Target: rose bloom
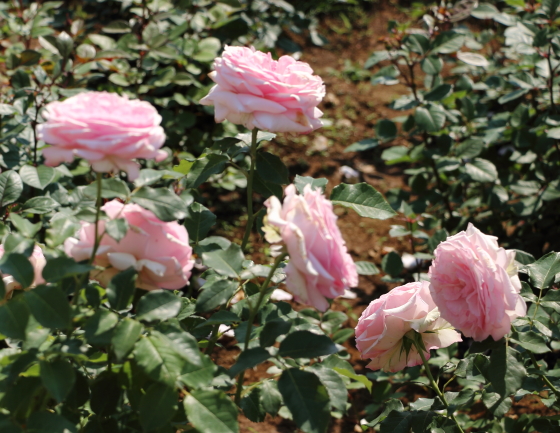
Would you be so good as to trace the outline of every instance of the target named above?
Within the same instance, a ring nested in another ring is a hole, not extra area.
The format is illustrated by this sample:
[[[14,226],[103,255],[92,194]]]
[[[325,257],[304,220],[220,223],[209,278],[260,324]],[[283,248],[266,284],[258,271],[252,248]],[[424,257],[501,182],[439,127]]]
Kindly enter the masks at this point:
[[[427,351],[424,355],[426,359],[430,358],[430,350],[447,347],[456,342],[462,341],[459,333],[455,331],[450,323],[440,317],[440,313],[430,294],[429,283],[425,281],[411,283],[395,288],[370,303],[359,319],[355,332],[357,347],[363,359],[372,359],[367,366],[373,370],[381,369],[386,372],[397,372],[407,366],[411,367],[422,364],[422,358],[413,344],[407,354],[403,346],[405,334],[413,332],[420,333],[422,340]]]
[[[215,59],[214,70],[209,75],[216,84],[200,102],[204,105],[215,105],[215,121],[220,123],[227,119],[233,123],[243,125],[249,129],[256,128],[273,132],[308,133],[322,126],[320,118],[323,113],[316,107],[325,95],[325,87],[321,78],[313,74],[311,67],[306,63],[298,61],[289,56],[281,56],[278,61],[272,59],[271,54],[257,51],[253,48],[226,46],[222,56]]]
[[[290,185],[286,188],[283,206],[275,196],[271,196],[264,204],[268,209],[265,230],[267,241],[273,243],[284,241],[291,260],[286,268],[286,287],[293,294],[296,301],[311,305],[323,312],[330,306],[326,298],[334,298],[344,294],[345,289],[358,285],[358,277],[355,264],[349,254],[336,223],[337,218],[333,212],[332,203],[324,197],[320,191],[311,189],[307,184],[302,195],[297,195],[295,185]]]
[[[34,270],[34,279],[31,288],[46,282],[45,281],[42,276],[42,271],[46,264],[46,260],[41,249],[38,245],[35,245],[31,256],[28,258]],[[21,284],[14,279],[10,274],[1,274],[5,289],[6,295],[7,295],[14,290],[22,289]],[[0,244],[0,258],[4,256],[5,251],[4,246]]]
[[[167,153],[160,149],[165,140],[165,133],[160,125],[161,117],[152,105],[144,101],[130,100],[115,93],[101,92],[85,92],[69,98],[62,102],[56,101],[48,104],[42,114],[46,122],[37,126],[37,137],[52,146],[43,149],[45,164],[49,166],[56,166],[64,162],[70,162],[76,157],[85,158],[91,165],[95,172],[117,172],[121,170],[127,172],[129,179],[134,180],[138,176],[139,164],[131,160],[136,158],[153,159],[160,162],[167,157]]]
[[[101,208],[110,219],[125,218],[129,225],[129,229],[126,235],[118,242],[105,233],[102,238],[94,260],[94,265],[107,268],[101,272],[93,271],[91,276],[105,286],[119,272],[132,267],[138,271],[137,287],[147,290],[163,289],[179,289],[189,284],[189,279],[194,262],[186,228],[176,222],[162,222],[152,212],[134,204],[124,204],[112,199]],[[79,262],[90,258],[93,250],[95,237],[95,224],[83,222],[77,238],[68,238],[64,245],[66,254]],[[99,235],[104,233],[106,221],[99,221]]]
[[[496,341],[509,333],[512,322],[515,318],[526,315],[526,305],[520,295],[521,285],[514,262],[516,253],[512,250],[506,250],[498,246],[496,237],[483,234],[470,223],[467,230],[450,237],[439,245],[434,252],[435,258],[429,270],[431,282],[430,289],[434,300],[441,311],[441,315],[466,336],[480,342],[490,336]]]

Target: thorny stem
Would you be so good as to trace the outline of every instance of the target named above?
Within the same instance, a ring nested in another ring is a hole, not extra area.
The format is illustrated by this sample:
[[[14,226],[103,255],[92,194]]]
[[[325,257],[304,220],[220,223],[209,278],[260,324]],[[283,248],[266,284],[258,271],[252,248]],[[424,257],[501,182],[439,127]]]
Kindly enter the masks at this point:
[[[425,368],[426,373],[430,382],[432,388],[440,399],[444,405],[446,409],[450,407],[443,393],[439,388],[433,377],[433,376],[430,370],[430,367],[425,357],[423,349],[419,346],[415,340],[412,340],[421,358]],[[458,428],[461,433],[465,433],[458,422],[453,413],[449,414],[449,409],[447,412],[449,417],[454,421]]]
[[[247,181],[247,202],[248,216],[247,223],[244,236],[242,241],[241,248],[243,251],[246,248],[250,235],[254,221],[255,216],[253,213],[253,184],[256,161],[257,143],[257,137],[258,131],[256,128],[252,130],[252,139],[250,151],[250,160],[251,158],[250,168]]]
[[[415,80],[414,67],[414,63],[410,63],[407,61],[406,63],[408,67],[410,75],[410,82],[409,84],[414,96],[415,100],[419,102],[419,98],[417,94],[417,92]]]
[[[260,287],[259,290],[259,296],[255,305],[253,308],[248,301],[250,312],[244,344],[244,351],[248,349],[251,334],[253,326],[253,323],[263,301],[268,287],[274,275],[274,273],[278,267],[288,254],[284,252],[277,256],[275,261],[266,279]],[[235,400],[236,404],[239,405],[241,396],[243,389],[244,372],[241,372],[238,378]]]
[[[553,90],[553,86],[554,70],[552,66],[551,59],[552,50],[552,46],[553,45],[549,44],[548,51],[547,59],[549,70],[549,75],[548,86],[550,98],[550,102],[553,114],[554,112],[555,114],[556,110],[556,109],[554,101]]]
[[[97,182],[97,191],[96,206],[95,229],[95,236],[94,245],[91,256],[89,262],[90,266],[94,262],[95,256],[99,247],[100,242],[99,229],[99,223],[101,211],[102,197],[101,198],[102,190],[102,173],[97,173],[96,184]]]
[[[560,392],[550,381],[545,375],[540,376],[546,384],[556,396],[560,398]],[[527,351],[535,368],[540,369],[539,365],[533,353],[529,351]]]

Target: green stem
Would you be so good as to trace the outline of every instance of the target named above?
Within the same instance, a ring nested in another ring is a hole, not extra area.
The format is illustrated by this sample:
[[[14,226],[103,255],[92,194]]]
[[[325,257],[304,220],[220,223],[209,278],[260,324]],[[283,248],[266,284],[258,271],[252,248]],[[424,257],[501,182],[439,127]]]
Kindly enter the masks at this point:
[[[252,139],[250,151],[250,168],[247,181],[247,208],[248,218],[244,236],[242,242],[241,247],[244,251],[249,239],[255,217],[253,213],[253,184],[256,161],[257,145],[257,137],[258,131],[256,128],[252,130]]]
[[[432,388],[438,396],[444,405],[446,409],[450,407],[443,393],[439,388],[430,370],[430,367],[426,359],[422,347],[421,349],[414,339],[413,342],[421,358],[425,368],[426,373],[430,382]],[[464,432],[453,413],[449,414],[449,409],[447,412],[449,417],[454,421],[458,428],[461,433],[465,433]]]
[[[560,398],[560,392],[550,381],[545,375],[541,376],[543,380],[546,384],[557,397],[558,398]],[[527,351],[535,368],[539,369],[540,371],[540,368],[536,359],[533,353],[529,351]]]
[[[244,351],[248,349],[253,323],[263,301],[268,287],[276,270],[287,255],[285,252],[279,255],[276,259],[266,279],[260,287],[259,290],[259,296],[256,304],[253,309],[247,299],[247,301],[250,311],[250,317],[249,315],[247,330],[245,336],[244,347]],[[244,372],[241,372],[238,378],[235,400],[236,404],[239,405],[242,391],[243,389]]]
[[[89,264],[93,263],[95,259],[95,256],[99,247],[100,242],[99,229],[99,223],[101,211],[102,199],[102,173],[97,173],[97,179],[96,177],[97,187],[96,209],[95,226],[95,236],[94,245],[90,259]]]

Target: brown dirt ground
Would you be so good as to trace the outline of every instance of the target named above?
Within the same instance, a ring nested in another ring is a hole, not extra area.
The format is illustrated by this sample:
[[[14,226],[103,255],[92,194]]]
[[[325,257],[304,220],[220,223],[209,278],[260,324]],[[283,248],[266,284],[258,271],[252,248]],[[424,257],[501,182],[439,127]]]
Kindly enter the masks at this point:
[[[387,20],[404,17],[392,5],[378,8],[366,17],[361,17],[353,30],[345,30],[343,21],[336,17],[323,18],[320,32],[331,42],[324,47],[311,46],[304,38],[292,35],[304,48],[301,60],[309,63],[326,84],[327,96],[320,107],[326,118],[332,120],[334,127],[320,129],[305,137],[280,137],[272,144],[274,153],[282,158],[290,170],[291,175],[326,177],[329,181],[327,192],[343,181],[340,166],[347,165],[361,172],[361,181],[369,183],[381,192],[394,188],[408,189],[402,167],[384,165],[379,158],[379,150],[360,153],[343,153],[344,149],[352,143],[373,136],[373,127],[376,119],[397,117],[404,114],[390,109],[386,105],[398,96],[409,93],[404,85],[386,86],[373,86],[367,81],[353,82],[342,74],[347,59],[360,67],[372,52],[383,47],[378,39],[386,33]],[[380,267],[382,256],[393,248],[400,252],[410,251],[409,243],[387,236],[391,225],[402,223],[398,218],[380,221],[360,217],[352,211],[338,208],[338,224],[354,261],[370,261]],[[350,318],[346,326],[355,327],[357,319],[370,302],[395,286],[384,282],[377,276],[361,276],[356,292],[359,296],[354,300],[335,300],[332,308],[347,313]],[[364,416],[363,408],[372,402],[366,390],[352,390],[349,395],[353,410],[341,419],[333,420],[328,433],[362,432],[358,421]],[[299,431],[292,421],[268,415],[264,423],[254,423],[240,414],[241,433],[290,433]],[[234,340],[225,338],[222,342],[223,346],[215,349],[212,357],[218,364],[228,368],[233,365],[239,352]],[[527,397],[515,403],[508,416],[517,416],[523,413],[553,414],[536,398]],[[430,392],[415,384],[398,390],[406,393],[407,402],[430,396]],[[268,376],[265,371],[271,364],[266,363],[246,372],[245,383],[249,384]],[[356,372],[367,373],[365,366],[351,340],[346,345]],[[253,234],[254,260],[261,263],[270,260],[263,253],[263,240]],[[315,144],[326,139],[329,144],[326,150]],[[475,417],[483,416],[485,411],[483,404]],[[238,237],[242,237],[242,229],[238,228]],[[302,308],[293,303],[295,309]]]

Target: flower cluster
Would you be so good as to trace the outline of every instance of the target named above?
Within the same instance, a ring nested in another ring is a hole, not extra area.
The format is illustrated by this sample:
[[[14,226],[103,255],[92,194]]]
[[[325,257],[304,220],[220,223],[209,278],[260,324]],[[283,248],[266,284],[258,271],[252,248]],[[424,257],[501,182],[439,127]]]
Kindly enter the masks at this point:
[[[416,347],[407,347],[406,337],[413,331],[418,333],[424,344],[426,360],[430,355],[429,350],[448,346],[461,339],[455,328],[476,341],[482,341],[490,336],[496,341],[509,333],[513,319],[526,314],[526,305],[520,295],[521,285],[514,262],[515,252],[498,247],[497,238],[483,234],[470,223],[467,230],[450,237],[439,245],[434,252],[435,258],[429,270],[430,282],[411,283],[394,289],[371,303],[362,315],[356,328],[357,346],[363,357],[371,359],[369,368],[395,372],[407,366],[419,365],[422,361]]]

